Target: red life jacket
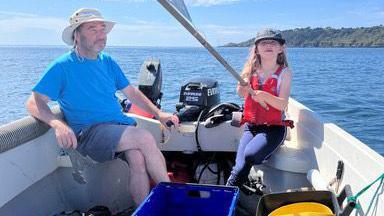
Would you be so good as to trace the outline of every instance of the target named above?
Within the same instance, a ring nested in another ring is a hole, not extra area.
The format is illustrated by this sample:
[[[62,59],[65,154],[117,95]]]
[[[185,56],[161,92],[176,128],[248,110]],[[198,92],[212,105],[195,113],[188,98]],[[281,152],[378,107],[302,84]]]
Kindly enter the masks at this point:
[[[245,122],[257,125],[287,125],[283,120],[283,112],[267,104],[268,109],[263,108],[258,102],[254,101],[250,95],[248,95],[245,100],[243,115],[242,123],[246,123]],[[253,90],[261,90],[269,93],[275,96],[278,96],[277,88],[278,80],[279,76],[284,68],[280,66],[273,75],[269,78],[262,84],[259,84],[259,77],[254,75],[251,76],[250,81],[250,85]]]

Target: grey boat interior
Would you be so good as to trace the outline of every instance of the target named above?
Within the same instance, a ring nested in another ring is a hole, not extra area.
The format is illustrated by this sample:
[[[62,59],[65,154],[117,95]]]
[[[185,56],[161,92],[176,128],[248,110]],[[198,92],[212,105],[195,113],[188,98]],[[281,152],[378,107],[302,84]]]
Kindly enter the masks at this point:
[[[133,206],[133,202],[128,195],[127,186],[129,173],[127,163],[119,159],[104,163],[90,163],[84,158],[82,170],[86,183],[81,185],[73,175],[73,163],[68,154],[58,148],[54,133],[47,125],[31,117],[26,117],[1,127],[0,132],[0,168],[2,175],[0,182],[2,186],[0,200],[0,215],[32,215],[57,215],[75,210],[84,212],[93,206],[100,205],[106,206],[115,214],[125,211]],[[264,164],[253,168],[249,176],[259,177],[262,170],[266,193],[289,191],[315,190],[315,181],[310,182],[307,177],[308,171],[314,169],[319,170],[324,181],[329,182],[335,177],[337,161],[343,160],[345,165],[344,176],[340,188],[350,184],[353,194],[366,186],[384,170],[384,161],[382,157],[352,136],[333,124],[322,122],[318,116],[306,107],[291,98],[289,104],[290,117],[295,121],[296,127],[290,131],[290,135],[283,146]],[[158,147],[164,152],[178,152],[182,154],[189,154],[197,150],[190,128],[196,126],[197,122],[186,122],[181,125],[179,130],[163,131],[158,121],[133,114],[127,114],[136,118],[139,127],[144,127],[151,131],[158,142]],[[233,127],[228,120],[214,128],[207,128],[203,127],[206,122],[201,122],[201,147],[206,151],[229,152],[235,152],[242,128]],[[365,215],[372,197],[375,197],[374,202],[377,216],[383,214],[382,187],[378,194],[374,190],[368,191],[366,196],[361,196],[357,202],[363,207],[354,211],[356,215]],[[260,196],[255,194],[249,195],[241,192],[237,211],[246,211],[238,215],[254,215]],[[60,111],[56,110],[56,114],[60,116]]]

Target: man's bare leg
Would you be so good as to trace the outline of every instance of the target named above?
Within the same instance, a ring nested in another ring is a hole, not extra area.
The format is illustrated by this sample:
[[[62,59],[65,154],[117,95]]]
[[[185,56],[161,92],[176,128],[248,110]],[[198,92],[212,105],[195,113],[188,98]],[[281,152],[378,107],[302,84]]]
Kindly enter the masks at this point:
[[[139,150],[129,150],[125,152],[125,153],[129,166],[130,171],[129,178],[128,188],[133,199],[137,207],[143,201],[148,194],[150,189],[149,178],[146,169],[144,156],[142,154]]]
[[[157,147],[156,142],[152,135],[147,131],[143,129],[139,128],[131,127],[127,127],[122,136],[119,143],[117,150],[119,152],[126,151],[131,149],[140,150],[140,151],[144,157],[146,169],[147,172],[150,176],[156,183],[163,182],[169,182],[170,180],[167,174],[166,165],[165,160],[161,152]]]

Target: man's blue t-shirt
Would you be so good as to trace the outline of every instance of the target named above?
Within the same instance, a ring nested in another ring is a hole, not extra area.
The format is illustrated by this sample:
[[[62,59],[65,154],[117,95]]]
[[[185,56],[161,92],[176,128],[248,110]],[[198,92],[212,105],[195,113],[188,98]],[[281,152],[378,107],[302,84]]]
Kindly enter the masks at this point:
[[[68,124],[73,129],[75,133],[79,133],[82,128],[98,123],[109,122],[126,124],[130,125],[134,124],[134,120],[122,113],[121,107],[115,94],[117,90],[122,90],[130,84],[128,80],[124,75],[121,69],[118,65],[110,56],[105,53],[101,52],[96,60],[84,59],[79,59],[73,50],[63,55],[51,63],[46,70],[43,76],[33,89],[33,91],[40,93],[49,97],[50,99],[58,102]]]

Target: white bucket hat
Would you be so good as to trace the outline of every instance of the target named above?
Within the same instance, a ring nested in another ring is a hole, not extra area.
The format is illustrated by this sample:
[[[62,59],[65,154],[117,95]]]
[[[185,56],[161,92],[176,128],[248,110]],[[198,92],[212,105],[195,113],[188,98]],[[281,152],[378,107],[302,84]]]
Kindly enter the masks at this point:
[[[67,44],[71,46],[74,45],[73,36],[74,30],[82,24],[88,22],[97,21],[101,21],[105,23],[105,32],[108,33],[111,31],[115,23],[116,22],[110,21],[108,21],[103,18],[101,14],[98,10],[94,9],[93,9],[82,8],[78,10],[73,14],[72,15],[69,20],[69,26],[68,26],[63,30],[62,37],[63,41]]]

